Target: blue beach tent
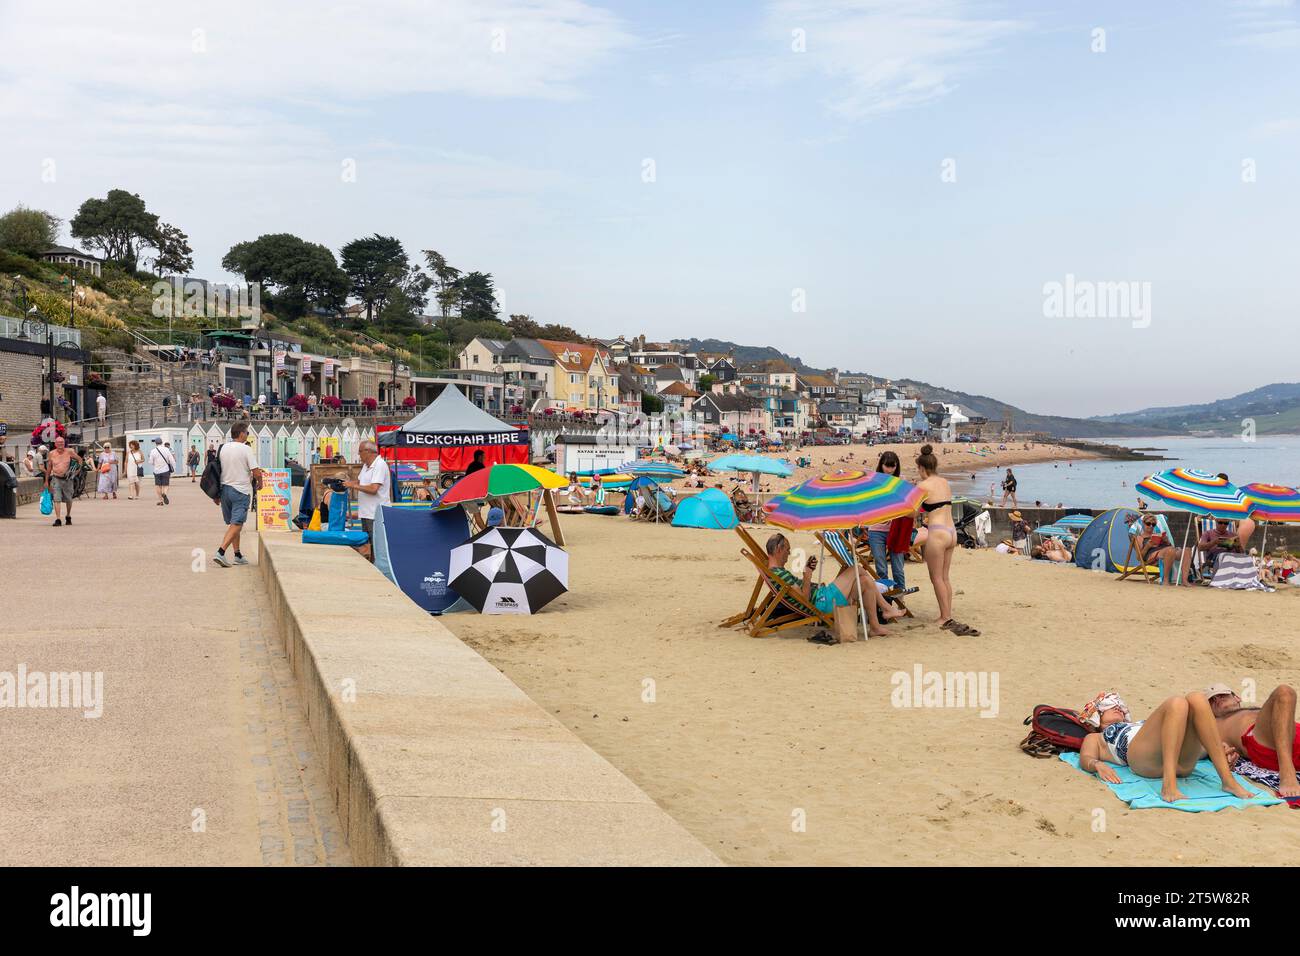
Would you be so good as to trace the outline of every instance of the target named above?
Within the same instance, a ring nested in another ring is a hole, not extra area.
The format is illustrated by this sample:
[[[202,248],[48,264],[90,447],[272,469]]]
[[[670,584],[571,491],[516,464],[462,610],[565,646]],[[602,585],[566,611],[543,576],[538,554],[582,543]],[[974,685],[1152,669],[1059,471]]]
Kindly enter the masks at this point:
[[[1099,561],[1098,565],[1111,574],[1138,569],[1125,563],[1131,558],[1129,528],[1141,513],[1135,508],[1110,509],[1099,515],[1087,526],[1079,537],[1074,549],[1074,560],[1077,566],[1091,570],[1095,561]]]
[[[674,527],[689,527],[725,530],[734,528],[737,524],[737,518],[731,501],[720,489],[712,488],[703,491],[696,495],[681,500],[677,506],[672,522]]]

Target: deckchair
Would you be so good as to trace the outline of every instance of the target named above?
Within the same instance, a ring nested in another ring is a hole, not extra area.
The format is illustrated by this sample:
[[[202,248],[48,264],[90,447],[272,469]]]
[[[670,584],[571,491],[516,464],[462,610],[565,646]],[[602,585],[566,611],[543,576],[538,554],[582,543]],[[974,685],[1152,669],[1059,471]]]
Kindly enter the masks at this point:
[[[1147,583],[1153,583],[1163,579],[1164,566],[1162,560],[1154,565],[1144,563],[1138,554],[1137,543],[1138,530],[1144,517],[1139,514],[1134,522],[1130,523],[1126,528],[1128,547],[1118,580],[1122,581],[1133,575],[1140,574]],[[1156,532],[1164,535],[1167,541],[1172,542],[1173,536],[1166,517],[1161,514],[1157,514]],[[1137,560],[1137,564],[1130,563]]]
[[[735,529],[745,546],[740,553],[753,564],[759,575],[745,610],[721,622],[720,627],[744,626],[751,637],[763,637],[789,628],[807,625],[820,626],[834,631],[834,620],[832,615],[821,612],[802,593],[771,573],[764,556],[765,552],[745,528],[737,525]]]
[[[816,539],[823,544],[844,570],[853,564],[853,558],[843,533],[837,531],[815,532]],[[915,617],[902,599],[905,595],[918,592],[917,588],[903,588],[895,586],[882,592],[885,598],[894,602],[903,610],[906,617]],[[870,558],[869,548],[866,561],[859,550],[857,561],[858,566],[865,570],[873,581],[877,580]]]

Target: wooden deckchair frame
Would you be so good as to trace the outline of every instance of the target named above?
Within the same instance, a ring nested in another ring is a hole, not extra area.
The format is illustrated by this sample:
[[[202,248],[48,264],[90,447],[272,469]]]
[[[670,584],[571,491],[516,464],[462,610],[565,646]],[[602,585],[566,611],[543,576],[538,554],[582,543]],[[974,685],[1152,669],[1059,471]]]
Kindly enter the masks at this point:
[[[743,526],[737,525],[735,530],[745,546],[741,552],[754,566],[759,575],[745,610],[719,623],[721,627],[744,626],[751,637],[763,637],[794,627],[809,625],[825,627],[833,631],[835,626],[833,617],[818,610],[803,594],[772,574],[765,560],[765,552]]]

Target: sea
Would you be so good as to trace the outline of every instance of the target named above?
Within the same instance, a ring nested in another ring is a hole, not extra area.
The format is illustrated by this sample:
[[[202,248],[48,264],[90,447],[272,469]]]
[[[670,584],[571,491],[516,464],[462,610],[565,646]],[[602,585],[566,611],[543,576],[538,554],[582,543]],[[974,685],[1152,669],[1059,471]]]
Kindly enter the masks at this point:
[[[1181,437],[1120,438],[1096,439],[1100,443],[1120,445],[1163,457],[1166,461],[1121,461],[1104,459],[1026,464],[1012,467],[1018,481],[1018,505],[1032,507],[1037,500],[1045,505],[1099,509],[1136,504],[1134,485],[1151,473],[1173,467],[1193,468],[1214,473],[1226,473],[1234,484],[1264,482],[1300,487],[1300,435],[1265,435],[1248,442],[1239,437],[1209,438]],[[957,493],[999,504],[1005,468],[986,468],[974,472],[974,479],[949,478]]]

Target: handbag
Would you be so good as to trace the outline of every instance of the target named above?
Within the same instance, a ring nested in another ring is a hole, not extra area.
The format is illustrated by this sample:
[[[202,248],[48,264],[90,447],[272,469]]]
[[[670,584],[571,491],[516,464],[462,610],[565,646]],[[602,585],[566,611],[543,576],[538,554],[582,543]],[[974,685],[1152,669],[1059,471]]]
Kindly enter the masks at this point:
[[[53,511],[53,500],[50,490],[47,488],[42,490],[40,501],[40,511],[42,515],[49,516]]]
[[[112,464],[109,462],[105,462],[99,466],[99,472],[102,474],[110,474],[112,470]]]
[[[136,464],[136,476],[141,479],[144,475],[143,458],[141,452],[132,452],[132,457]]]

